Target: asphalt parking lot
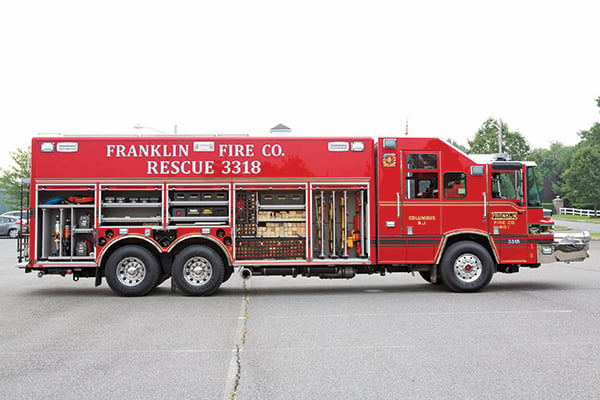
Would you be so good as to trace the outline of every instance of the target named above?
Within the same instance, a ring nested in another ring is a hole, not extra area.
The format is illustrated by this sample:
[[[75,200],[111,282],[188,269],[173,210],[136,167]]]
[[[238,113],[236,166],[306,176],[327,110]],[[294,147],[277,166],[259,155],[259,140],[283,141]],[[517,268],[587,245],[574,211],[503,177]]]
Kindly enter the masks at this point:
[[[73,280],[49,275],[41,279],[13,268],[15,240],[1,239],[0,250],[0,399],[53,399],[166,399],[389,399],[600,399],[600,242],[591,242],[591,258],[581,264],[551,264],[510,275],[496,274],[489,287],[477,294],[455,294],[425,282],[417,275],[360,276],[351,280],[319,280],[315,278],[255,277],[245,285],[236,274],[212,298],[192,298],[171,292],[168,281],[143,298],[123,298],[113,295],[105,283],[96,289],[92,279]]]

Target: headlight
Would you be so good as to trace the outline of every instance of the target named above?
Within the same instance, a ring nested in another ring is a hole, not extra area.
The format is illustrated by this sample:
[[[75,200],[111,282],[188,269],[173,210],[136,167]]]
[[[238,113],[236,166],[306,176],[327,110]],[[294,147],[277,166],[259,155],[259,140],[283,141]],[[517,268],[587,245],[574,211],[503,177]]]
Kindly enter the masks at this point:
[[[533,225],[529,225],[529,234],[549,234],[554,232],[554,228],[553,224],[531,224]]]

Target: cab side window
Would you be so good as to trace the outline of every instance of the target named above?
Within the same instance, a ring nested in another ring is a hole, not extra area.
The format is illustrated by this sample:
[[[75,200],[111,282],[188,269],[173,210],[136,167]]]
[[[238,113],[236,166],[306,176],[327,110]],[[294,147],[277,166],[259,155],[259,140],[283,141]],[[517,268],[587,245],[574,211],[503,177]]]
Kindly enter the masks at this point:
[[[406,199],[437,199],[439,196],[439,191],[438,182],[439,178],[438,163],[438,158],[436,154],[422,153],[407,154],[406,158],[405,193]]]
[[[444,197],[450,199],[461,199],[466,197],[467,191],[466,178],[466,174],[462,172],[451,172],[444,174],[444,180],[443,185]]]

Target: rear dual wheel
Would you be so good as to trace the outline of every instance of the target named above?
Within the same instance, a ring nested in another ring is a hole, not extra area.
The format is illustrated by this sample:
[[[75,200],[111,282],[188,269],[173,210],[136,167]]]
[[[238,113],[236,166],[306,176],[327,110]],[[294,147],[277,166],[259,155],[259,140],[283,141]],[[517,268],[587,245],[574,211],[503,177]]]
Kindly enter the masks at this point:
[[[225,276],[225,271],[224,264],[220,256],[212,249],[208,247],[200,245],[192,245],[184,249],[175,256],[172,267],[172,276],[178,286],[186,295],[195,296],[208,296],[214,293],[219,287],[223,281]]]
[[[108,258],[105,269],[105,276],[108,284],[113,291],[121,296],[142,296],[148,293],[157,283],[161,270],[159,262],[152,252],[143,247],[135,245],[128,245],[118,249]]]

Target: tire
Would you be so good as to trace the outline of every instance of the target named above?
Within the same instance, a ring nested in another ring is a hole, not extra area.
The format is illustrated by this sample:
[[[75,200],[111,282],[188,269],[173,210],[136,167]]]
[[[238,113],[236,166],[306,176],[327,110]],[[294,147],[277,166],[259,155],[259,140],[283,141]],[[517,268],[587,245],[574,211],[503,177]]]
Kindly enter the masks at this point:
[[[224,279],[225,269],[221,257],[212,249],[208,247],[200,245],[192,245],[182,250],[174,259],[171,274],[177,285],[186,295],[193,296],[208,296],[214,293],[220,286]]]
[[[222,283],[224,283],[229,280],[232,275],[233,271],[233,268],[231,267],[226,267],[224,270],[224,274],[223,278]]]
[[[11,229],[10,231],[9,229],[8,235],[10,238],[15,239],[19,236],[19,233],[17,229]]]
[[[428,282],[431,283],[431,276],[430,271],[418,271],[421,277]],[[432,284],[439,285],[443,284],[441,277],[438,270],[438,275],[435,283]]]
[[[159,277],[161,268],[158,260],[148,249],[135,245],[128,245],[118,249],[111,255],[107,261],[105,269],[105,275],[108,285],[117,295],[129,297],[146,295],[156,284]]]
[[[484,247],[477,243],[468,241],[454,243],[447,249],[442,259],[440,271],[443,283],[451,290],[457,292],[470,292],[477,291],[485,287],[490,281],[494,272],[494,263],[489,253]]]

